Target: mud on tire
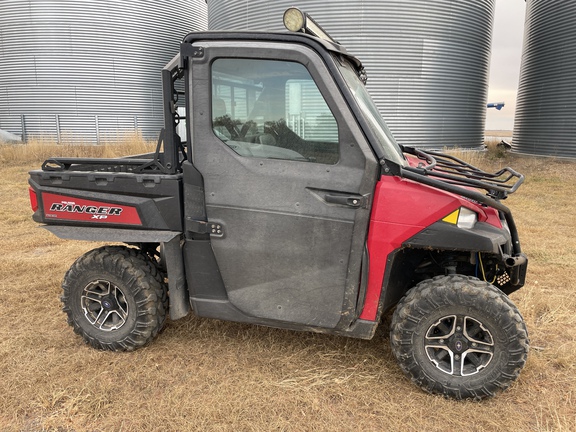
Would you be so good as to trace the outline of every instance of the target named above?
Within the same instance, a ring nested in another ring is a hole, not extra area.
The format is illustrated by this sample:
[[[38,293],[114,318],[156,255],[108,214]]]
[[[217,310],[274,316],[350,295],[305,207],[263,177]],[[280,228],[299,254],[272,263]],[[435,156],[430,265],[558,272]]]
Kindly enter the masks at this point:
[[[497,392],[507,388],[518,376],[526,361],[529,345],[527,330],[522,317],[515,306],[506,295],[490,284],[471,277],[455,275],[437,277],[420,283],[410,290],[398,305],[392,319],[390,334],[392,349],[403,371],[419,386],[428,392],[458,399],[480,399],[492,396]]]
[[[120,246],[106,246],[90,251],[75,261],[64,277],[61,300],[70,326],[92,347],[104,350],[121,351],[131,351],[149,342],[158,334],[165,322],[168,308],[167,290],[163,276],[154,263],[143,253],[136,249]]]

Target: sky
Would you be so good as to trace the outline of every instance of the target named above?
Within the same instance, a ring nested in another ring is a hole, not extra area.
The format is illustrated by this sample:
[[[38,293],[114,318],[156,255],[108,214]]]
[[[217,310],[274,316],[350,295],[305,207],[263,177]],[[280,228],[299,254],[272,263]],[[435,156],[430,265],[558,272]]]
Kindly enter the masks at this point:
[[[525,0],[496,0],[493,34],[492,39],[492,55],[491,59],[488,98],[488,102],[505,102],[505,106],[499,111],[493,108],[487,109],[485,130],[512,130],[520,71],[525,14]]]

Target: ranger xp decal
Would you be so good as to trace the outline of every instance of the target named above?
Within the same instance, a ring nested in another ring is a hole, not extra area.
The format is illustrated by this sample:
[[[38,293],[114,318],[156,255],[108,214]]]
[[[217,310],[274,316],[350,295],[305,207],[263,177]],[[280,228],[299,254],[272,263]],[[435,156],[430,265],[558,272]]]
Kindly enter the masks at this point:
[[[42,193],[45,217],[51,219],[55,219],[77,221],[85,221],[111,223],[116,224],[141,225],[141,221],[136,208],[128,206],[119,205],[103,202],[82,199],[47,193]]]

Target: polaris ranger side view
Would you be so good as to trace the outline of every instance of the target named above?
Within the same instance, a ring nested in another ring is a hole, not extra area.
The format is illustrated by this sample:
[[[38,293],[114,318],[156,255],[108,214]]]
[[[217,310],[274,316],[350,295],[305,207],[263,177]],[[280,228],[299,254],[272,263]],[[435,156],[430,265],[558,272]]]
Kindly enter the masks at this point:
[[[186,35],[178,55],[163,69],[165,126],[154,154],[113,159],[51,158],[30,175],[30,196],[35,220],[60,238],[126,244],[97,248],[80,257],[64,275],[62,302],[70,325],[93,347],[109,350],[132,350],[152,341],[164,324],[168,311],[173,321],[193,311],[197,316],[368,339],[372,338],[384,314],[396,306],[390,329],[391,347],[405,373],[424,390],[457,398],[483,398],[509,386],[525,363],[529,344],[524,320],[507,295],[524,286],[527,264],[510,210],[500,202],[521,185],[524,177],[508,167],[492,175],[449,155],[398,146],[366,90],[363,65],[302,12],[293,7],[285,12],[286,33],[229,32],[202,32]],[[185,119],[185,135],[178,132]]]

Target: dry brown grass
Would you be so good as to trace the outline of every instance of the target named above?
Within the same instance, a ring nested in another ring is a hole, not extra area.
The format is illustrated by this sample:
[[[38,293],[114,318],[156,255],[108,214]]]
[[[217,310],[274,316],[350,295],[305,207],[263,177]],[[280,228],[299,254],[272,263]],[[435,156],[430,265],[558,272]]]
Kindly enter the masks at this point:
[[[384,325],[372,341],[288,331],[197,318],[193,316],[169,324],[152,345],[132,353],[99,352],[84,345],[67,325],[59,303],[60,283],[65,271],[78,256],[97,245],[60,240],[33,224],[28,202],[27,171],[37,167],[46,155],[43,149],[23,150],[25,162],[19,161],[13,149],[0,148],[1,197],[0,224],[5,251],[0,273],[0,431],[186,431],[292,431],[375,430],[576,431],[576,256],[576,208],[572,194],[576,183],[576,162],[512,156],[494,157],[492,151],[474,160],[492,169],[509,164],[526,174],[526,184],[506,202],[514,211],[525,250],[530,258],[528,284],[512,296],[527,321],[533,347],[527,365],[517,382],[507,391],[485,402],[457,402],[424,394],[404,377],[391,355]]]
[[[5,165],[20,165],[26,163],[35,163],[42,162],[50,157],[58,156],[73,157],[87,157],[110,158],[151,152],[155,150],[155,142],[143,140],[138,134],[127,134],[120,140],[112,142],[107,142],[101,145],[84,145],[79,143],[75,144],[58,144],[54,142],[37,139],[32,140],[25,144],[0,144],[0,164]]]

